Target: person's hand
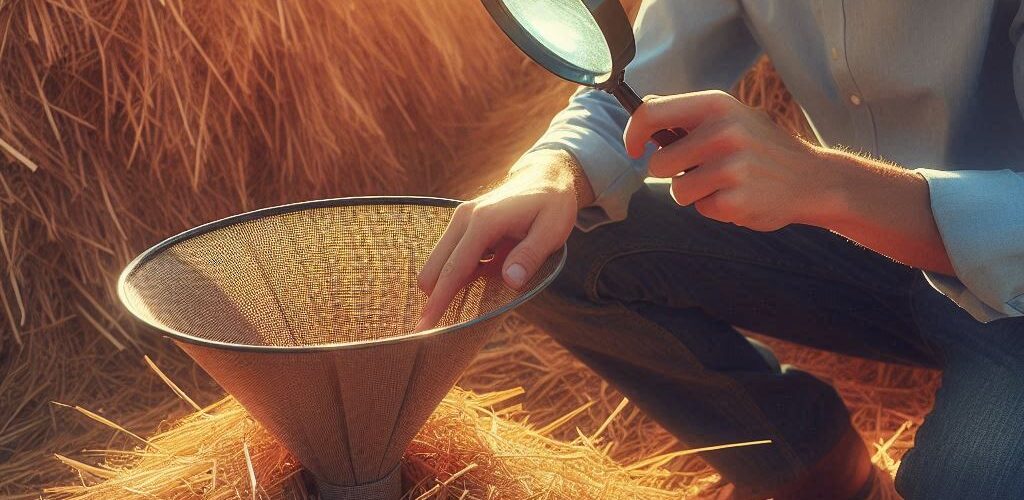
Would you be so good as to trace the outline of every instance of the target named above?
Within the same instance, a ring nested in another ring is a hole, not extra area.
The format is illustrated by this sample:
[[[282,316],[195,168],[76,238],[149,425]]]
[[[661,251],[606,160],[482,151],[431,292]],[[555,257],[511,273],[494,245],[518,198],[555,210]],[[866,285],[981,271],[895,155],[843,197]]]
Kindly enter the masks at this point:
[[[652,154],[649,164],[650,176],[672,179],[671,195],[679,205],[694,205],[697,211],[709,218],[761,231],[775,230],[792,223],[819,224],[838,210],[837,185],[841,180],[829,168],[832,158],[829,151],[804,142],[775,124],[762,112],[746,106],[727,94],[718,90],[670,96],[649,98],[632,116],[626,128],[624,138],[627,150],[634,158],[642,155],[651,135],[659,130],[680,127],[688,130],[688,135]]]
[[[576,182],[572,173],[576,160],[564,151],[536,151],[521,158],[513,174],[494,190],[458,206],[448,226],[419,275],[419,286],[429,296],[415,331],[433,327],[441,317],[458,291],[467,284],[480,263],[480,259],[505,238],[517,241],[502,265],[502,277],[509,287],[518,288],[527,282],[549,256],[563,245],[571,232],[577,212],[578,196],[584,203],[593,196],[585,182]],[[586,193],[576,193],[577,189],[585,189]]]

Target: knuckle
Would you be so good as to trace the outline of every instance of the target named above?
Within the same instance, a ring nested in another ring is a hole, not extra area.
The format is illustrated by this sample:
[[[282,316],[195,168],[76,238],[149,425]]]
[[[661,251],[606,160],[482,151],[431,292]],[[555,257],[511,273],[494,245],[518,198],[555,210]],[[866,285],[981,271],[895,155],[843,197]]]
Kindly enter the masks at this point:
[[[729,94],[720,90],[709,91],[709,97],[717,110],[722,112],[735,109],[735,105],[739,102]]]
[[[744,125],[737,120],[725,120],[718,131],[718,136],[723,145],[736,148],[742,147],[749,143],[750,139],[750,134]]]
[[[440,271],[439,275],[440,279],[450,278],[456,273],[459,267],[457,262],[453,259],[449,259],[443,266]]]
[[[721,175],[723,180],[728,183],[733,184],[740,182],[744,177],[745,173],[745,169],[742,164],[735,162],[725,162],[720,168]]]
[[[533,269],[538,265],[541,259],[539,250],[532,244],[524,244],[519,247],[516,257],[516,261],[522,264],[528,269]]]
[[[468,201],[460,204],[456,206],[453,212],[452,219],[462,219],[468,216],[473,212],[474,208],[474,201]]]
[[[736,164],[742,165],[745,167],[749,167],[755,164],[758,156],[749,150],[744,150],[734,153],[731,157],[731,161]]]
[[[473,207],[471,215],[473,222],[485,221],[494,217],[497,211],[497,207],[493,204],[487,203],[479,204]]]
[[[725,180],[733,182],[738,182],[743,180],[749,175],[752,164],[752,158],[748,155],[744,153],[741,153],[730,156],[721,167]]]

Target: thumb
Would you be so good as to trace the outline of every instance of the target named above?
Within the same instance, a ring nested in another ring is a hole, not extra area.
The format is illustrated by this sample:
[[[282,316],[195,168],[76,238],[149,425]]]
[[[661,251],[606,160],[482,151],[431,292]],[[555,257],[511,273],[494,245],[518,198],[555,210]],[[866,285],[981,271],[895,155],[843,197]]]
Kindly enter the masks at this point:
[[[549,256],[564,244],[572,227],[570,223],[566,228],[555,212],[542,212],[533,223],[526,237],[515,246],[505,260],[502,274],[507,285],[515,289],[521,288],[530,280]]]

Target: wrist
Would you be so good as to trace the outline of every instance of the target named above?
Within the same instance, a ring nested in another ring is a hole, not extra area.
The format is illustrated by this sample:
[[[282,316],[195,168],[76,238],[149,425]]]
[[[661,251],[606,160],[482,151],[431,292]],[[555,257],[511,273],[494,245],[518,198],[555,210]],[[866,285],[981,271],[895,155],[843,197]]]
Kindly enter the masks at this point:
[[[813,145],[813,162],[817,163],[809,169],[817,174],[807,193],[806,202],[800,203],[808,209],[795,222],[834,230],[848,218],[852,207],[851,198],[856,196],[857,171],[861,168],[857,163],[857,157],[838,151]]]
[[[952,275],[954,271],[932,212],[928,182],[920,173],[889,163],[838,151],[827,153],[834,161],[825,162],[826,167],[831,173],[823,183],[822,209],[809,223],[834,231],[865,247],[909,266]]]
[[[813,214],[809,214],[805,223],[843,233],[877,223],[880,207],[923,196],[927,199],[927,182],[918,174],[898,166],[854,154],[825,148],[818,148],[822,157],[822,175],[814,187],[815,193],[809,206],[813,207]]]
[[[578,210],[593,203],[595,197],[588,179],[582,167],[573,155],[566,151],[560,150],[537,150],[526,154],[519,159],[510,171],[508,180],[512,182],[527,182],[536,187],[542,186],[550,190],[569,193],[575,198]]]

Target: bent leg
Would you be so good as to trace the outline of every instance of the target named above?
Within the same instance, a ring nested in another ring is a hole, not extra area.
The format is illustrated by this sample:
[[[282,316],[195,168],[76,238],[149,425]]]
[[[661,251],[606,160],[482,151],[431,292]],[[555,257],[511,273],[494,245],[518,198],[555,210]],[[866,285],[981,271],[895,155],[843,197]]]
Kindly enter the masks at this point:
[[[909,285],[915,272],[827,232],[806,227],[793,227],[772,233],[759,233],[705,219],[691,209],[675,206],[663,185],[653,185],[633,197],[629,220],[572,236],[567,267],[556,283],[524,312],[689,447],[771,438],[771,445],[710,452],[704,457],[729,480],[748,491],[771,491],[800,477],[849,433],[850,426],[845,406],[830,386],[797,369],[780,370],[766,361],[732,325],[815,346],[889,361],[930,364],[930,349],[914,335],[909,310]]]
[[[898,491],[908,499],[968,499],[1024,498],[1024,318],[1008,318],[982,325],[930,287],[921,279],[915,306],[923,334],[934,341],[944,357],[942,384],[937,393],[934,407],[916,434],[915,446],[903,459],[896,482]]]

